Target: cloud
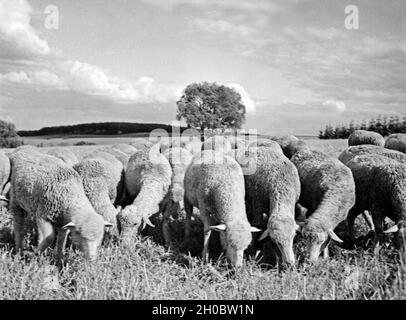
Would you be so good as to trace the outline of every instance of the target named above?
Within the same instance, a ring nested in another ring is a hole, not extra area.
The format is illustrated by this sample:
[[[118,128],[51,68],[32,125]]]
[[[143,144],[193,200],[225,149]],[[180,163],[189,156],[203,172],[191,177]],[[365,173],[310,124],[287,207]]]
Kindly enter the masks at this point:
[[[214,34],[223,33],[228,33],[229,35],[242,36],[246,36],[250,35],[253,31],[253,29],[249,27],[242,25],[237,25],[223,20],[201,19],[192,19],[192,24],[196,26],[200,29],[206,32]]]
[[[50,54],[51,50],[46,40],[40,38],[36,30],[34,30],[30,24],[32,9],[26,0],[0,0],[0,56],[5,57],[12,57],[32,55],[39,56]]]
[[[335,109],[340,112],[344,112],[346,110],[346,106],[344,102],[342,101],[330,100],[326,100],[328,101],[323,102],[322,106]]]
[[[249,113],[255,113],[256,109],[256,106],[254,102],[250,97],[246,90],[241,85],[236,83],[231,83],[233,84],[228,84],[227,86],[233,89],[240,94],[242,103],[243,103],[246,108],[246,112]]]

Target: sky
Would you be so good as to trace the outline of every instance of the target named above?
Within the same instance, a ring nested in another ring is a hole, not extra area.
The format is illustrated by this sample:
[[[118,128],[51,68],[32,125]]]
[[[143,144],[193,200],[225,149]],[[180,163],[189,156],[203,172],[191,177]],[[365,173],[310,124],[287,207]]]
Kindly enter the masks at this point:
[[[107,121],[152,122],[169,123],[176,118],[176,103],[185,87],[192,82],[211,81],[230,86],[240,93],[247,110],[244,128],[257,130],[261,133],[278,134],[316,135],[326,124],[345,124],[352,120],[358,121],[381,115],[406,115],[406,0],[251,0],[78,0],[0,0],[0,119],[14,122],[18,129],[38,129],[45,126]]]

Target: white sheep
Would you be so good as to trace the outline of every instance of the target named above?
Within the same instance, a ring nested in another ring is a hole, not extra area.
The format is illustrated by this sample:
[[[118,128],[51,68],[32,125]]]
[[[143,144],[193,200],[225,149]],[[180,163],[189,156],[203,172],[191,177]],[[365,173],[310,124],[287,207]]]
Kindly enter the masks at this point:
[[[403,153],[406,153],[406,134],[404,133],[396,133],[398,134],[393,134],[389,135],[385,143],[384,147],[390,149],[399,151]]]
[[[379,133],[371,131],[361,130],[356,130],[349,136],[348,141],[348,146],[362,145],[367,144],[381,146],[383,147],[385,143],[385,140]]]
[[[12,171],[10,197],[10,209],[14,218],[14,231],[16,248],[17,252],[23,249],[24,228],[25,220],[28,214],[36,220],[39,236],[38,251],[42,252],[51,245],[57,233],[57,262],[61,262],[68,232],[70,230],[74,243],[84,252],[86,259],[95,260],[97,255],[97,250],[103,238],[105,227],[111,227],[110,223],[106,222],[94,209],[87,198],[84,191],[81,178],[75,170],[67,165],[60,159],[28,150],[21,150],[10,156]]]
[[[207,261],[208,255],[208,247],[210,235],[212,230],[220,231],[223,248],[226,252],[228,258],[235,267],[241,266],[243,261],[243,253],[250,243],[252,239],[251,232],[259,230],[250,226],[246,215],[244,198],[245,194],[244,181],[242,169],[234,159],[225,155],[221,151],[207,150],[194,157],[186,170],[184,181],[185,188],[184,203],[186,214],[186,226],[185,239],[188,240],[190,229],[190,221],[193,211],[193,207],[199,208],[200,212],[200,217],[204,225],[204,241],[202,255],[203,259]]]
[[[159,144],[157,144],[149,149],[139,150],[131,156],[125,171],[125,185],[131,204],[126,206],[118,215],[118,220],[121,231],[121,236],[125,239],[129,239],[138,233],[140,226],[143,230],[146,225],[153,226],[149,219],[153,215],[160,211],[160,207],[166,195],[171,184],[172,171],[171,166],[168,161],[163,155],[159,153]]]
[[[76,156],[72,151],[67,148],[61,147],[55,147],[57,148],[52,148],[43,150],[43,153],[53,156],[60,159],[66,163],[68,165],[72,167],[73,166],[78,163],[78,160]]]
[[[111,147],[111,148],[116,149],[130,156],[137,151],[137,148],[129,144],[122,143],[120,144],[116,144]]]
[[[282,256],[283,262],[290,265],[295,264],[295,258],[293,250],[293,242],[298,226],[295,221],[295,206],[299,199],[300,193],[300,185],[299,176],[296,167],[285,157],[281,151],[276,151],[268,147],[252,148],[248,151],[250,156],[246,164],[242,165],[246,168],[252,168],[251,173],[245,175],[245,179],[247,210],[249,219],[253,225],[266,228],[259,240],[261,240],[269,236],[277,246]],[[264,213],[267,214],[267,222],[264,218]]]
[[[190,152],[183,148],[177,147],[171,147],[173,148],[166,149],[163,154],[168,160],[172,168],[172,176],[170,188],[163,202],[162,208],[163,212],[163,223],[162,227],[165,241],[167,246],[170,246],[171,239],[169,229],[169,221],[170,217],[176,218],[180,212],[184,209],[184,205],[183,201],[184,197],[184,178],[187,166],[191,161],[193,156]]]
[[[10,161],[8,157],[1,151],[0,152],[0,206],[2,206],[8,203],[8,194],[10,187],[10,181],[9,183],[11,171]]]

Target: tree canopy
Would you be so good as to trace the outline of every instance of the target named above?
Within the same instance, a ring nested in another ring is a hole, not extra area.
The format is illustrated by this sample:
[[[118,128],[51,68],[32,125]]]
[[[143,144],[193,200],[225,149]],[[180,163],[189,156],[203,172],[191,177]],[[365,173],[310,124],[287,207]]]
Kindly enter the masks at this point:
[[[229,128],[237,129],[241,127],[245,120],[245,107],[242,103],[240,94],[233,89],[229,87],[215,83],[203,82],[201,83],[192,83],[186,87],[181,97],[177,102],[177,120],[185,120],[189,127],[201,130],[220,128],[224,129]]]
[[[19,146],[23,144],[21,137],[18,135],[14,124],[13,123],[0,120],[0,148],[14,148]]]

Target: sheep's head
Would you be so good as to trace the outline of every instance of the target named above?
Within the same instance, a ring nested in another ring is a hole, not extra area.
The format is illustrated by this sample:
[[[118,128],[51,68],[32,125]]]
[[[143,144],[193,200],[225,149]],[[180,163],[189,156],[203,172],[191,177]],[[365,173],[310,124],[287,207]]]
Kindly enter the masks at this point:
[[[243,262],[243,257],[244,251],[248,246],[251,242],[252,238],[251,232],[257,232],[262,231],[254,227],[250,226],[248,222],[247,223],[241,222],[231,222],[233,223],[222,224],[210,227],[211,230],[217,231],[221,232],[220,236],[222,239],[223,248],[225,251],[227,257],[233,266],[237,268],[242,266]]]
[[[304,225],[301,231],[302,235],[307,247],[307,254],[310,261],[317,261],[323,247],[328,244],[329,239],[339,242],[343,242],[334,232],[332,229],[325,231],[320,226],[319,228],[313,225],[312,225],[311,221],[307,221]]]
[[[273,214],[269,217],[268,224],[267,228],[262,235],[259,240],[261,240],[269,236],[271,239],[277,246],[282,256],[283,262],[289,265],[294,265],[295,261],[295,258],[293,250],[293,241],[297,231],[299,227],[296,223],[292,215]]]
[[[97,258],[97,251],[102,241],[104,235],[104,231],[106,227],[108,228],[114,226],[110,223],[105,221],[102,216],[98,215],[92,215],[80,220],[80,222],[76,224],[71,221],[62,228],[70,231],[72,235],[72,240],[77,247],[84,253],[86,259],[93,261]]]
[[[149,218],[145,216],[140,213],[136,206],[130,204],[120,211],[117,216],[118,222],[120,229],[120,234],[122,238],[128,238],[138,234],[138,232],[144,229],[148,225],[154,227]]]

